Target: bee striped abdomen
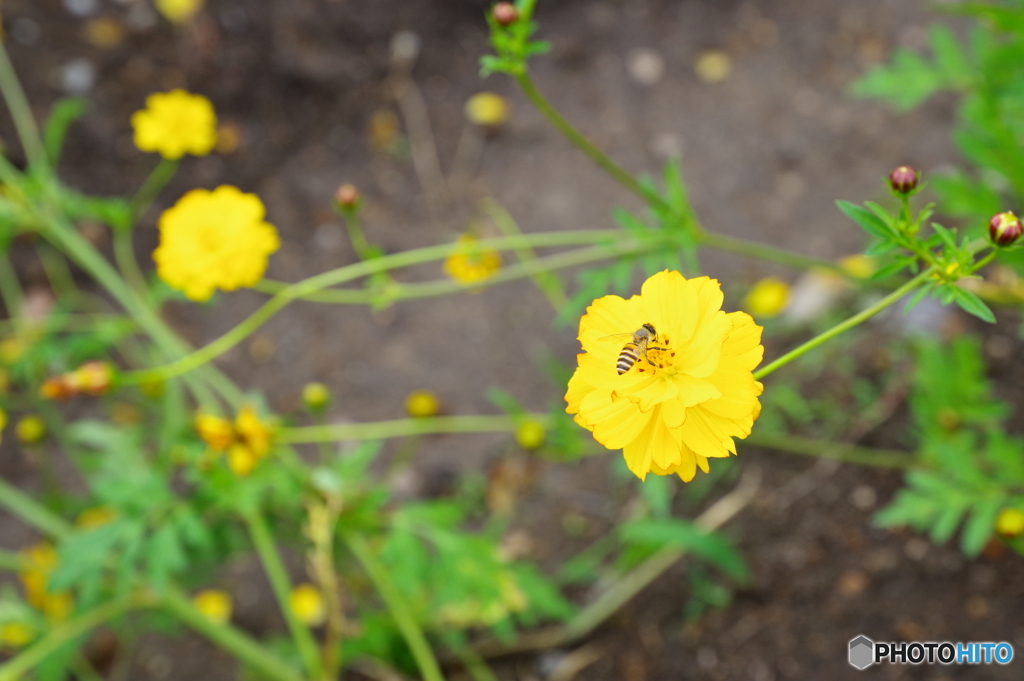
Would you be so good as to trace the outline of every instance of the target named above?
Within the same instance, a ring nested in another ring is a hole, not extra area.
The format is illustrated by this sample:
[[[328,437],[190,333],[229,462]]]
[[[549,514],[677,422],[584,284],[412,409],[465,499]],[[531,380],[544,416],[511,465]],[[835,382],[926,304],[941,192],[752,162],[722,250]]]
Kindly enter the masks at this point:
[[[618,358],[616,366],[619,375],[626,373],[638,360],[638,356],[636,350],[638,346],[633,343],[627,343],[623,348]]]

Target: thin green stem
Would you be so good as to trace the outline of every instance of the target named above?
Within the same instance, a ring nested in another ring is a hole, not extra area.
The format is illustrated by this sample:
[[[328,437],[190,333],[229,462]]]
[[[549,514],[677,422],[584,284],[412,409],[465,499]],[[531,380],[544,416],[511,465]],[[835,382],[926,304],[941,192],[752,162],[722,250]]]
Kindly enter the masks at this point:
[[[352,246],[360,260],[368,260],[374,255],[362,229],[357,210],[352,209],[343,209],[341,212]]]
[[[551,270],[542,270],[535,273],[532,277],[536,285],[548,299],[555,311],[559,312],[570,303],[557,277],[551,274]],[[518,225],[508,212],[496,201],[492,199],[487,199],[482,204],[485,211],[506,238],[522,240],[524,236]],[[536,253],[530,246],[524,245],[514,251],[522,264],[538,260]]]
[[[245,512],[244,516],[250,536],[262,564],[289,629],[307,671],[313,679],[320,679],[323,671],[316,643],[309,629],[300,622],[290,605],[292,585],[269,528],[261,512],[257,509],[252,509]]]
[[[409,606],[392,580],[390,574],[377,560],[363,536],[355,534],[345,534],[344,538],[351,551],[375,585],[411,651],[421,673],[426,681],[445,681],[436,658]]]
[[[268,651],[266,644],[254,640],[238,629],[229,625],[216,623],[197,610],[186,596],[175,590],[170,590],[161,599],[160,604],[167,612],[209,639],[258,672],[275,681],[304,681],[304,677],[285,662]]]
[[[68,535],[72,530],[71,525],[61,517],[55,514],[28,495],[22,492],[4,480],[0,478],[0,505],[30,525],[38,529],[45,534],[59,539]]]
[[[745,439],[744,443],[791,453],[869,466],[888,468],[909,468],[916,464],[915,458],[912,453],[893,450],[879,449],[820,440],[785,434],[766,433],[755,430]]]
[[[622,168],[584,136],[556,110],[536,88],[528,73],[524,71],[514,76],[524,93],[531,102],[555,127],[595,163],[625,187],[653,206],[665,211],[672,212],[671,206],[655,193],[642,185],[636,178]]]
[[[928,278],[932,276],[934,269],[930,267],[894,291],[871,306],[785,354],[754,373],[754,379],[760,379],[811,350],[877,314],[897,301],[915,289]]]
[[[143,594],[134,594],[109,601],[59,624],[52,626],[44,636],[35,643],[0,667],[0,681],[16,681],[35,667],[51,654],[76,638],[134,609],[154,605],[154,598]]]
[[[129,204],[132,226],[140,218],[174,175],[180,164],[179,160],[162,158],[139,189]],[[121,227],[130,230],[131,225]]]
[[[374,440],[430,434],[455,433],[512,432],[518,424],[511,416],[502,415],[498,416],[459,416],[411,418],[356,424],[344,424],[283,428],[277,434],[276,441],[280,443],[296,444],[343,440]],[[547,423],[549,417],[544,414],[533,414],[528,417],[542,423]]]
[[[847,278],[853,278],[836,263],[807,256],[763,244],[700,230],[694,235],[698,244],[711,248],[744,256],[781,264],[795,269],[808,270],[819,268],[827,269]]]
[[[459,247],[458,244],[449,243],[441,245],[412,250],[357,263],[316,275],[289,286],[278,293],[238,325],[211,343],[188,355],[165,365],[124,374],[121,379],[126,382],[136,382],[165,379],[186,373],[209,362],[238,344],[289,303],[331,286],[383,271],[443,258]],[[594,233],[579,232],[550,233],[534,235],[528,240],[541,245],[561,245],[599,240]],[[515,248],[519,244],[513,244],[507,239],[480,240],[480,248]],[[600,231],[601,240],[607,233],[615,236],[616,232]],[[525,263],[526,267],[536,263]]]
[[[0,40],[0,93],[3,97],[10,111],[16,131],[30,165],[34,168],[45,168],[45,154],[39,129],[34,118],[31,108],[19,81],[3,42]]]
[[[0,255],[0,295],[7,309],[9,318],[19,327],[23,325],[24,321],[25,301],[22,288],[15,271],[6,251],[2,251]]]
[[[114,229],[113,234],[113,248],[115,260],[123,276],[130,286],[142,295],[146,294],[148,287],[145,277],[140,267],[135,255],[132,237],[133,232],[129,229]]]

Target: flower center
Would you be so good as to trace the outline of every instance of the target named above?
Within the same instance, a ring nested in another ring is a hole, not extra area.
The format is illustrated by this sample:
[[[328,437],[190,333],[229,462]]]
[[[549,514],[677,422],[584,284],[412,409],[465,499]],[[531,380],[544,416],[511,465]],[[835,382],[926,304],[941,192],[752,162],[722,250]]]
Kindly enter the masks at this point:
[[[645,356],[639,357],[636,363],[637,371],[645,375],[673,374],[676,352],[671,345],[670,337],[659,335],[650,340],[647,345]]]

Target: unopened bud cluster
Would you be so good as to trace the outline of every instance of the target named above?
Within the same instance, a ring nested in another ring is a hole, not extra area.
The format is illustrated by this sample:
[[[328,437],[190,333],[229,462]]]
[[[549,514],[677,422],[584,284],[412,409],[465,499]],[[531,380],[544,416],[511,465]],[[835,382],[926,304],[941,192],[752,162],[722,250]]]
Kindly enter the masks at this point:
[[[1018,217],[1012,212],[1008,211],[999,213],[992,217],[989,224],[989,234],[992,242],[1001,247],[1005,247],[1011,245],[1019,239],[1024,232],[1024,225]]]
[[[357,188],[351,184],[344,184],[336,190],[334,198],[336,204],[342,211],[350,211],[356,209],[360,203],[361,195]]]
[[[101,361],[91,361],[82,365],[76,370],[47,379],[40,388],[40,392],[43,397],[54,400],[64,400],[77,395],[99,396],[108,392],[113,384],[115,374],[114,369],[109,363]]]

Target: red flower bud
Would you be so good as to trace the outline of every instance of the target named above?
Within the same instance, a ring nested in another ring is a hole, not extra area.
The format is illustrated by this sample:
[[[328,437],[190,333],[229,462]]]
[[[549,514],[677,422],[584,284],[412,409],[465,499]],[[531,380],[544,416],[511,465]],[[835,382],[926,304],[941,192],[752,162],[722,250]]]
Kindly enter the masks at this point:
[[[47,399],[58,401],[64,401],[76,394],[76,388],[68,383],[64,375],[47,378],[40,387],[39,392],[41,396]]]
[[[519,17],[519,13],[516,7],[510,2],[499,2],[492,8],[492,14],[496,22],[502,26],[507,26],[517,21]]]
[[[909,166],[899,166],[892,171],[889,176],[889,183],[893,190],[902,194],[907,194],[915,189],[918,183],[918,174],[916,170]]]
[[[110,364],[100,361],[91,361],[82,365],[76,370],[70,374],[70,383],[82,394],[92,396],[99,396],[106,393],[111,388],[114,377],[114,370]]]
[[[357,206],[361,198],[360,193],[356,187],[351,184],[344,184],[336,190],[334,198],[339,207],[345,210],[351,210]]]
[[[989,236],[996,245],[1004,247],[1013,244],[1024,232],[1024,226],[1021,221],[1013,212],[1008,211],[997,214],[991,218],[989,225]]]

